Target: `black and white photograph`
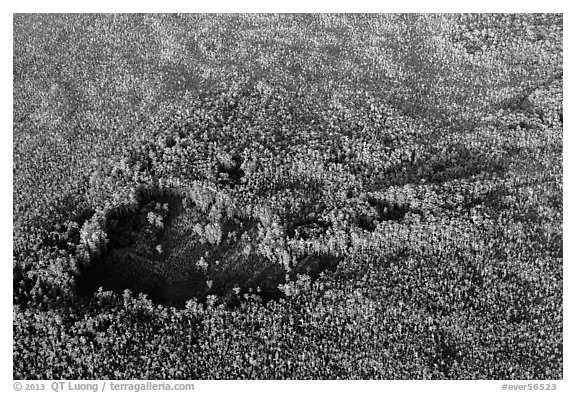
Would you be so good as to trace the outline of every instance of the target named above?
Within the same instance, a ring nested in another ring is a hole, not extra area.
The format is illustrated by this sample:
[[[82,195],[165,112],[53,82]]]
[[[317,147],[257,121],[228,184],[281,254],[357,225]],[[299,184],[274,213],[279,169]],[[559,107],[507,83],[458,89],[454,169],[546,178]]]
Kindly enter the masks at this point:
[[[563,221],[563,13],[310,12],[306,13],[58,13],[12,13],[12,260],[12,377],[7,390],[102,391],[204,390],[202,381],[372,380],[389,381],[445,380],[492,381],[490,391],[529,390],[561,391],[564,371]]]

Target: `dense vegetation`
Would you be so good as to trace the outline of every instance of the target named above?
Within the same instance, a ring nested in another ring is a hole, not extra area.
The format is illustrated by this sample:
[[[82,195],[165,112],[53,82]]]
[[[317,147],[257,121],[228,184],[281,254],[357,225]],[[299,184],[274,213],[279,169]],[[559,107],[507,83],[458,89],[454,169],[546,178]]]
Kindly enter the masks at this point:
[[[16,15],[14,19],[14,378],[74,379],[379,378],[388,379],[562,379],[562,15],[479,15]]]

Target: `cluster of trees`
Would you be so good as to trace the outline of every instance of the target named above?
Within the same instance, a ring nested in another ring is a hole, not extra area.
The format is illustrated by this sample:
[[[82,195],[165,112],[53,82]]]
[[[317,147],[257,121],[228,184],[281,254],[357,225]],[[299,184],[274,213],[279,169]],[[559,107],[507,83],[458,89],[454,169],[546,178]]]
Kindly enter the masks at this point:
[[[562,379],[562,16],[555,15],[191,15],[185,16],[69,15],[14,16],[14,377],[51,379],[324,378]],[[174,282],[198,271],[203,285],[187,303],[172,307],[135,292],[77,291],[87,266],[131,242],[118,236],[133,229],[146,249],[129,262],[134,281],[147,280],[163,269],[161,279]]]

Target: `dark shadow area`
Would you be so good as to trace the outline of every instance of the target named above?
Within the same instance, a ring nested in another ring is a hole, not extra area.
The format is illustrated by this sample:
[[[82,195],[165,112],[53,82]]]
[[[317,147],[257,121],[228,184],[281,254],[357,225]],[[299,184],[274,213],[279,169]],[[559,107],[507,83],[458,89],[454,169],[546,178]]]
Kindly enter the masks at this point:
[[[375,231],[379,223],[385,221],[402,221],[408,212],[423,215],[421,211],[417,209],[411,209],[408,204],[399,203],[376,199],[377,198],[369,198],[368,203],[376,210],[376,215],[363,214],[356,218],[355,225],[366,231],[372,232]]]
[[[269,260],[257,252],[258,225],[256,221],[234,217],[223,217],[217,220],[209,219],[207,215],[182,197],[173,195],[150,195],[141,199],[136,209],[119,209],[108,216],[105,226],[108,242],[106,249],[91,261],[87,267],[82,268],[76,283],[76,290],[79,296],[90,296],[100,288],[121,293],[127,288],[134,293],[146,293],[154,302],[183,308],[187,300],[194,298],[204,303],[209,295],[216,295],[219,302],[232,306],[240,301],[242,293],[255,293],[265,302],[278,299],[284,295],[277,287],[286,281],[286,270],[282,264]],[[340,259],[328,255],[312,255],[301,258],[288,276],[291,280],[298,274],[306,274],[315,279],[324,270],[335,270]]]
[[[135,293],[141,292],[146,293],[153,297],[160,291],[163,285],[163,279],[162,274],[158,274],[157,264],[161,259],[161,247],[168,228],[182,206],[182,198],[174,195],[159,195],[149,194],[145,196],[141,192],[139,206],[134,210],[129,207],[120,207],[108,215],[104,229],[107,235],[108,243],[105,252],[100,253],[98,259],[93,257],[88,266],[81,269],[76,285],[78,294],[82,296],[89,296],[101,286],[106,290],[113,290],[121,293],[124,289],[129,289]]]
[[[406,214],[410,211],[410,207],[406,204],[396,203],[391,203],[387,201],[379,200],[371,198],[369,199],[369,203],[376,208],[380,221],[399,221],[403,219]]]
[[[470,148],[461,144],[456,144],[446,153],[442,155],[435,155],[431,158],[420,159],[416,155],[411,160],[399,164],[387,171],[385,181],[371,185],[370,189],[378,190],[388,186],[402,186],[408,184],[417,184],[421,182],[439,184],[454,180],[465,179],[482,173],[499,174],[505,173],[511,162],[511,157],[490,155],[486,151],[479,148]]]
[[[245,173],[243,169],[241,169],[242,161],[241,157],[237,156],[233,156],[230,160],[222,160],[218,163],[217,168],[218,173],[219,183],[224,186],[234,187],[240,184],[241,180]]]
[[[317,279],[321,273],[326,271],[335,272],[339,264],[343,258],[328,254],[322,254],[320,255],[310,255],[299,260],[290,276],[291,279],[295,279],[297,274],[303,274],[307,275],[313,279]]]
[[[165,145],[167,148],[171,148],[175,146],[176,145],[176,141],[173,136],[170,135],[165,138]]]
[[[365,231],[373,232],[376,228],[378,224],[378,220],[376,218],[365,215],[359,216],[356,220],[355,224]]]

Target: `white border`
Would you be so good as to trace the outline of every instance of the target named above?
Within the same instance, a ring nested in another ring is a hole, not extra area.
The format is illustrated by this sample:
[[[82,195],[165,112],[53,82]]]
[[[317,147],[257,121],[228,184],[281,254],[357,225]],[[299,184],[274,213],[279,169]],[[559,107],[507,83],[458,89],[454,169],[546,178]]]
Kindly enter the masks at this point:
[[[427,1],[423,0],[408,0],[397,2],[392,2],[369,0],[333,0],[294,0],[278,2],[259,0],[246,0],[242,1],[220,0],[201,2],[192,2],[179,0],[153,1],[149,0],[137,1],[124,1],[104,0],[95,2],[59,1],[26,0],[10,4],[10,12],[32,12],[36,13],[53,12],[185,12],[201,13],[208,12],[214,13],[247,12],[270,13],[281,12],[285,13],[304,12],[310,13],[323,12],[347,12],[356,13],[360,12],[381,13],[414,12],[436,12],[445,13],[478,12],[482,13],[491,12],[516,13],[529,12],[560,13],[565,12],[567,8],[566,2],[557,0],[543,1],[528,0],[524,1],[509,1],[487,0],[475,2],[469,2],[454,0]]]
[[[7,185],[12,183],[12,12],[224,12],[559,12],[564,13],[564,56],[567,72],[564,77],[564,107],[570,109],[574,108],[573,86],[575,65],[571,48],[575,18],[565,1],[538,1],[506,2],[494,0],[470,3],[459,1],[405,1],[394,4],[360,0],[340,2],[328,1],[314,2],[299,0],[276,4],[262,1],[212,1],[203,3],[164,1],[124,2],[105,0],[96,2],[50,1],[21,1],[2,6],[1,21],[3,63],[2,118],[5,123],[0,153],[2,181]],[[574,151],[574,118],[572,110],[567,110],[565,121],[564,146],[564,275],[564,381],[554,381],[559,387],[558,391],[576,391],[573,335],[576,329],[572,299],[574,299],[574,249],[568,239],[576,239],[574,228],[574,205],[569,202],[576,199],[573,174],[576,156],[568,153]],[[324,389],[338,392],[360,388],[367,391],[402,391],[423,390],[435,392],[481,392],[500,391],[502,381],[368,381],[358,382],[342,381],[302,382],[246,381],[242,382],[198,381],[196,390],[209,390],[262,391],[272,388],[283,390],[306,389]],[[4,257],[0,303],[2,315],[0,351],[0,380],[7,391],[12,391],[12,299],[10,262],[12,253],[11,229],[12,193],[5,190],[2,194],[3,218],[1,229],[2,249]]]

